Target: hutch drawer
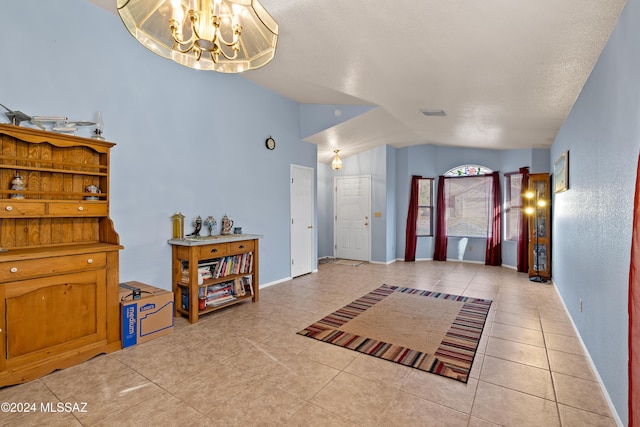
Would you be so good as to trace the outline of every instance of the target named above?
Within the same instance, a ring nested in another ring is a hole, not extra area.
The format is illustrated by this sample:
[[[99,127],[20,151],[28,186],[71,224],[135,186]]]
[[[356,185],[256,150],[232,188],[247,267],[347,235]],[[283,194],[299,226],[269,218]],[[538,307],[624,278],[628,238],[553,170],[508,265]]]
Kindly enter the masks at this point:
[[[0,264],[0,282],[15,281],[35,277],[59,274],[90,269],[104,268],[106,265],[106,252],[67,256],[27,260],[21,261],[13,261]]]
[[[0,201],[0,217],[10,217],[33,216],[41,216],[45,214],[45,202],[7,201]]]
[[[105,216],[108,214],[108,210],[106,202],[81,202],[78,201],[74,202],[49,202],[49,215],[54,216]]]

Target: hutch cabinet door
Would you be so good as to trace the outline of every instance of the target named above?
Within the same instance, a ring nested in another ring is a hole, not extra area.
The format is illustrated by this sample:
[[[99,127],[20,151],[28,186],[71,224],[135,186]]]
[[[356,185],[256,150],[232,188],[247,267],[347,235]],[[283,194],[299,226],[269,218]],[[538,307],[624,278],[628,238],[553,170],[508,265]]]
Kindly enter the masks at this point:
[[[106,340],[106,269],[61,275],[4,284],[4,292],[5,346],[4,353],[7,369],[58,355],[70,350]]]

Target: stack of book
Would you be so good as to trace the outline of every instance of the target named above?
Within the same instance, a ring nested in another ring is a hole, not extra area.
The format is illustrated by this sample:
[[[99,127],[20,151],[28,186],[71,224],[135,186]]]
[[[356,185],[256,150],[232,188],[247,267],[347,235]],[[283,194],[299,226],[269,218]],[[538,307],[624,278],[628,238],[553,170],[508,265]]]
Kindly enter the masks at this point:
[[[252,276],[242,276],[244,277],[234,279],[234,293],[236,297],[243,297],[249,295],[253,296]]]
[[[208,286],[205,288],[200,288],[200,292],[204,294],[205,304],[208,307],[216,306],[221,305],[234,300],[236,298],[234,294],[234,282],[232,281],[222,283]]]
[[[200,306],[202,311],[206,307],[214,307],[222,305],[241,297],[252,296],[254,294],[252,282],[252,275],[238,277],[229,281],[212,285],[199,287],[199,300],[204,301],[204,307]],[[181,306],[183,310],[189,310],[189,289],[186,287],[182,287],[181,294]]]
[[[250,276],[244,276],[241,278],[239,280],[241,284],[241,288],[243,293],[243,295],[249,295],[253,296],[254,294],[253,288],[252,281],[253,276],[248,275]]]

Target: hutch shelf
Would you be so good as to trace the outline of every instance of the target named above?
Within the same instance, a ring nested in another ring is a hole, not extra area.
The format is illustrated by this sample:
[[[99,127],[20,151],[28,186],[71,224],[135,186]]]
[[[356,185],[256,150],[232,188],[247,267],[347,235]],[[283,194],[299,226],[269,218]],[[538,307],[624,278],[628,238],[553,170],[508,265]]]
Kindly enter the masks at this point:
[[[89,359],[99,354],[120,349],[118,284],[119,252],[122,247],[109,215],[109,155],[114,143],[5,124],[0,124],[0,296],[0,387],[27,381]],[[98,186],[102,193],[87,192],[87,186]],[[22,185],[16,186],[16,176],[21,177]]]
[[[244,234],[232,234],[176,239],[171,239],[168,243],[172,245],[172,279],[175,302],[175,316],[187,316],[190,323],[196,323],[201,315],[222,309],[250,299],[256,303],[259,299],[259,282],[258,278],[259,242],[260,235]]]

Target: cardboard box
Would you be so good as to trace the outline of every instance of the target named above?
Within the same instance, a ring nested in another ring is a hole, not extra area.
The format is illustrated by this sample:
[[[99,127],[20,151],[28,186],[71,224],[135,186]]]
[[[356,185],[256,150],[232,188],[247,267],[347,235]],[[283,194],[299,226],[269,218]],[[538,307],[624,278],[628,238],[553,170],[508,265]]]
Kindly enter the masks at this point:
[[[133,299],[133,290],[120,286],[121,316],[121,329],[122,347],[125,348],[154,339],[172,332],[174,323],[174,293],[135,281],[125,282],[125,285],[140,288],[140,299]]]

